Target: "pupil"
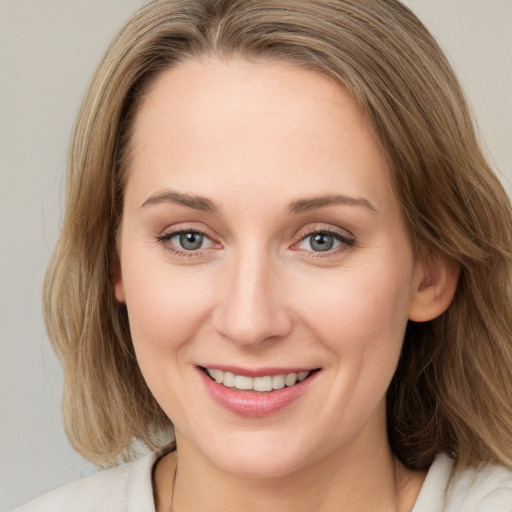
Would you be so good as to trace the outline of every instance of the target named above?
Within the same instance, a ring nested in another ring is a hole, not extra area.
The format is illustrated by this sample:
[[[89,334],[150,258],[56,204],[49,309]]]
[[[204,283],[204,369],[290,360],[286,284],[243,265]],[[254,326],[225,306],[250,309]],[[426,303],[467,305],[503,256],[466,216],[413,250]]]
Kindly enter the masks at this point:
[[[333,235],[323,234],[320,233],[313,236],[310,243],[313,250],[318,251],[327,251],[333,248],[334,242]]]
[[[202,244],[203,240],[203,235],[198,233],[194,233],[188,232],[190,233],[182,233],[180,236],[180,244],[184,249],[189,250],[196,250],[200,248]]]

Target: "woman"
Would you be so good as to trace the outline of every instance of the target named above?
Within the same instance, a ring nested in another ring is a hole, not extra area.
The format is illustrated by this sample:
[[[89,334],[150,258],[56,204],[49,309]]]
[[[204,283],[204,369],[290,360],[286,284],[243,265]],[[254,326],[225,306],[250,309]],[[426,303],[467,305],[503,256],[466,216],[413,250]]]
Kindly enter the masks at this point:
[[[258,0],[190,1],[151,1],[134,16],[115,39],[99,67],[80,110],[70,151],[66,219],[46,280],[45,302],[48,331],[66,371],[64,411],[68,435],[79,452],[99,465],[112,465],[129,456],[135,438],[154,449],[150,456],[55,491],[19,510],[315,510],[444,511],[512,510],[512,439],[511,216],[509,200],[480,152],[464,97],[448,63],[429,33],[406,7],[393,0]],[[173,430],[176,444],[167,444]]]

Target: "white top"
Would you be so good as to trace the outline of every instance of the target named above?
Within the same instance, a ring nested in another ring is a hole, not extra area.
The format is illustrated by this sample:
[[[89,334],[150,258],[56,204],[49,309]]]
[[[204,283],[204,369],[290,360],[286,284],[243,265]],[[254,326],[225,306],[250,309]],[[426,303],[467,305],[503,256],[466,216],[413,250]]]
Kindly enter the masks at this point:
[[[114,468],[68,484],[31,501],[12,512],[155,512],[152,485],[152,470],[158,455],[153,453],[137,461]],[[499,466],[487,465],[480,469],[466,469],[453,471],[453,461],[445,455],[439,455],[431,466],[412,512],[512,512],[512,471]]]

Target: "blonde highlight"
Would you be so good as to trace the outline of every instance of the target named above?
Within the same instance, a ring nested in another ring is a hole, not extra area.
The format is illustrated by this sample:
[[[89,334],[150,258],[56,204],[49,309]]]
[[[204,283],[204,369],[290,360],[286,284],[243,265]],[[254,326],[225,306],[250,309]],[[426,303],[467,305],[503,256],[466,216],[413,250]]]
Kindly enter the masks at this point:
[[[115,38],[95,73],[79,111],[69,151],[65,221],[45,280],[44,303],[47,330],[65,370],[64,419],[68,435],[78,451],[97,464],[107,465],[129,457],[134,438],[156,449],[173,427],[147,388],[135,359],[125,307],[114,299],[113,284],[117,263],[115,240],[122,213],[123,189],[130,157],[131,128],[137,111],[158,75],[185,59],[215,56],[287,61],[323,73],[348,89],[367,113],[392,169],[392,182],[415,244],[454,262],[462,270],[454,301],[442,316],[424,324],[409,322],[400,363],[388,393],[389,438],[394,452],[409,468],[426,469],[440,450],[448,453],[464,466],[492,460],[512,467],[512,312],[511,287],[512,213],[508,197],[481,152],[468,106],[458,81],[437,43],[411,11],[396,0],[155,0],[142,7]]]

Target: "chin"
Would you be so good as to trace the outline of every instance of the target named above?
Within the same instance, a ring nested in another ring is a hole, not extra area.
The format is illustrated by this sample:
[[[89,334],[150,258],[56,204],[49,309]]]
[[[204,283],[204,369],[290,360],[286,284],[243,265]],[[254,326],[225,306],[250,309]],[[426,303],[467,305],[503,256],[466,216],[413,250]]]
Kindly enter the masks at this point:
[[[316,451],[307,449],[304,443],[299,441],[299,436],[294,433],[285,436],[267,432],[258,432],[250,435],[246,432],[240,432],[239,435],[233,434],[229,436],[229,441],[214,443],[206,449],[202,450],[212,463],[220,469],[235,476],[259,479],[285,477],[307,466],[319,457],[314,455]]]

